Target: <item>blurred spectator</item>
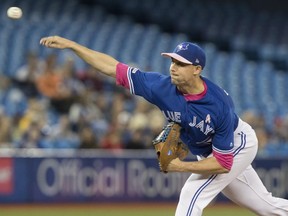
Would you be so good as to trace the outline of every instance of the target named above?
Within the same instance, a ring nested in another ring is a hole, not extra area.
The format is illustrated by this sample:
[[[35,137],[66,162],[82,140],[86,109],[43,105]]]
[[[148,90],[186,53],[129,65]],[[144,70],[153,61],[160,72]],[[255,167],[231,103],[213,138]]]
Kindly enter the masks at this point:
[[[40,135],[42,129],[48,122],[48,111],[46,108],[46,104],[44,100],[38,100],[33,98],[28,101],[28,107],[25,112],[22,116],[18,118],[14,118],[14,126],[12,136],[13,143],[15,147],[39,147],[38,144],[39,139],[41,138]]]
[[[110,122],[115,126],[118,125],[117,122],[117,118],[120,113],[125,109],[125,102],[126,102],[123,94],[119,93],[115,93],[112,97],[111,106],[111,115],[109,117]]]
[[[97,72],[98,71],[91,66],[89,64],[86,69],[86,70],[79,72],[77,74],[78,79],[84,84],[87,89],[95,91],[102,91],[104,90],[105,82],[107,82],[105,78],[102,74]]]
[[[136,106],[132,114],[131,115],[130,120],[128,124],[128,129],[130,130],[145,129],[147,128],[149,124],[149,120],[147,117],[148,111],[149,113],[149,108],[151,108],[151,107],[144,99],[140,98],[136,98]]]
[[[75,99],[83,95],[85,88],[85,87],[81,81],[79,81],[76,75],[77,73],[76,71],[74,59],[71,57],[67,57],[64,62],[64,63],[61,68],[61,72],[63,77],[63,86],[65,86],[71,93],[74,98]]]
[[[22,90],[27,97],[38,97],[39,95],[35,82],[38,77],[43,73],[45,66],[44,61],[40,60],[37,54],[33,52],[29,52],[26,57],[26,63],[17,70],[16,71],[14,77],[14,82],[15,80],[17,86]]]
[[[119,151],[123,149],[124,148],[124,144],[122,143],[121,136],[120,132],[116,130],[112,127],[111,129],[107,131],[107,132],[103,138],[100,143],[101,148],[106,149],[108,149],[112,151]]]
[[[241,118],[253,127],[253,129],[254,129],[258,139],[259,149],[260,151],[265,148],[268,143],[269,136],[265,126],[266,125],[265,120],[262,115],[257,115],[254,111],[250,110],[246,110],[242,115]]]
[[[22,135],[17,145],[19,145],[16,147],[25,148],[39,148],[41,144],[40,145],[41,141],[42,137],[43,137],[41,133],[41,127],[39,123],[35,121],[33,121],[25,131]]]
[[[141,142],[140,146],[142,146],[145,148],[149,148],[153,147],[152,145],[152,141],[161,131],[166,121],[160,110],[155,108],[155,106],[150,104],[146,101],[141,98],[135,98],[135,108],[134,110],[129,117],[127,125],[128,136],[128,140],[126,142],[131,143],[129,142],[134,142],[139,138],[138,135],[141,136]]]
[[[27,99],[25,95],[18,89],[14,86],[10,79],[5,76],[1,75],[0,76],[0,106],[3,110],[4,114],[11,117],[18,115],[21,116],[25,111],[27,107]]]
[[[72,131],[71,125],[69,120],[68,115],[61,115],[59,119],[59,122],[51,127],[50,136],[51,137],[53,138],[54,142],[55,148],[78,148],[80,145],[80,141],[79,137],[76,133]]]
[[[148,114],[147,118],[150,119],[149,123],[150,135],[151,136],[147,137],[147,148],[149,148],[153,147],[151,141],[159,135],[159,134],[162,130],[165,124],[167,124],[167,121],[159,109],[155,107],[152,107]]]
[[[51,54],[46,58],[45,64],[45,68],[43,74],[42,74],[38,77],[36,81],[37,87],[40,93],[45,96],[49,98],[61,98],[65,97],[68,93],[68,90],[64,89],[61,88],[62,80],[62,78],[58,68],[56,66],[57,55]]]
[[[143,131],[138,129],[139,130],[131,131],[131,136],[129,140],[127,142],[125,147],[127,148],[125,149],[145,149],[147,148],[144,142],[146,142],[143,139],[143,133],[144,135]]]
[[[91,127],[87,126],[84,126],[81,130],[79,134],[80,138],[80,148],[82,149],[86,149],[99,148],[99,146],[97,138],[94,132]]]
[[[74,98],[74,96],[72,90],[68,86],[64,85],[64,78],[63,71],[60,70],[59,66],[56,65],[57,60],[57,56],[54,54],[50,54],[47,58],[44,73],[39,76],[36,81],[36,84],[38,89],[41,94],[49,99],[52,106],[57,112],[62,113],[67,113],[69,109]]]
[[[281,144],[286,143],[288,143],[288,116],[281,117],[283,118],[277,117],[275,120],[275,122],[273,130],[273,136],[276,142]]]
[[[80,99],[77,103],[74,103],[71,107],[69,111],[69,118],[74,131],[79,132],[88,125],[90,126],[97,137],[100,141],[104,135],[109,127],[109,122],[107,116],[111,115],[110,114],[108,106],[107,98],[102,94],[96,95],[94,92],[87,90],[85,94]]]
[[[0,147],[11,147],[11,131],[12,127],[11,122],[11,118],[8,117],[4,115],[4,113],[2,109],[0,109],[0,123],[1,127],[0,134]]]

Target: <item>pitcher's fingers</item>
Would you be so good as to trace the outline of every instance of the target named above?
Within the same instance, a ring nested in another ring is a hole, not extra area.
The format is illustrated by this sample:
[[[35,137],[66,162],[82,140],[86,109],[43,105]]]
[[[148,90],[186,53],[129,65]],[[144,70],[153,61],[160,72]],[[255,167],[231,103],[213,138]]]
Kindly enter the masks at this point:
[[[46,39],[47,38],[41,38],[40,43],[42,45],[43,45]]]
[[[49,41],[49,37],[43,37],[45,38],[41,38],[40,43],[40,44],[44,45],[45,44],[48,39]]]
[[[54,42],[55,38],[54,36],[49,36],[51,37],[45,37],[40,40],[40,44],[47,46]]]
[[[51,42],[48,42],[50,41],[46,38],[44,39],[42,39],[40,43],[45,46],[48,47]]]

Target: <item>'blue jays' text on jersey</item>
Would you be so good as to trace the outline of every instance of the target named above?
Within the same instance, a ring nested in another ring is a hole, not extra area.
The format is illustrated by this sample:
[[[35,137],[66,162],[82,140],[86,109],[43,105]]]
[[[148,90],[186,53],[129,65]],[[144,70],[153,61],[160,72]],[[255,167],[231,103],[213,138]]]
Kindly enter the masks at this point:
[[[155,72],[142,72],[135,68],[130,67],[127,74],[131,93],[143,97],[150,102],[158,106],[169,122],[170,120],[178,123],[182,126],[181,133],[181,139],[189,148],[192,153],[196,155],[207,155],[214,151],[223,154],[231,153],[233,146],[234,146],[233,133],[238,124],[238,117],[234,111],[234,106],[231,97],[221,88],[207,79],[202,77],[207,87],[207,92],[201,99],[195,100],[187,101],[182,93],[178,91],[175,85],[171,83],[171,77]]]

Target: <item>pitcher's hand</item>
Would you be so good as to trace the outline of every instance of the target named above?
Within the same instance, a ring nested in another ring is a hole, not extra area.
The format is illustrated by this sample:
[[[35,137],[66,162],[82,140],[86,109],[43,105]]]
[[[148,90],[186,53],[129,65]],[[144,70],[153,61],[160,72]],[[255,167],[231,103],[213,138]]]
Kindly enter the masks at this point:
[[[177,158],[173,160],[169,163],[169,164],[167,168],[167,172],[183,172],[184,170],[183,171],[184,163],[186,163],[182,161],[178,158]]]
[[[72,48],[74,42],[68,39],[57,36],[48,36],[50,37],[45,37],[40,40],[40,44],[49,48],[56,48],[61,49]]]

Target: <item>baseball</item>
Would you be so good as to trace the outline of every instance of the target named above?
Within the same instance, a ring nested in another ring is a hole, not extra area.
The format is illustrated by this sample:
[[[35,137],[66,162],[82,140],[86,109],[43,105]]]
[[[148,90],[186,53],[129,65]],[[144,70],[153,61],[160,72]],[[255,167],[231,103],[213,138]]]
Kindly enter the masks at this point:
[[[7,16],[12,19],[20,19],[22,16],[22,12],[21,8],[17,7],[12,7],[8,8],[7,12]]]

